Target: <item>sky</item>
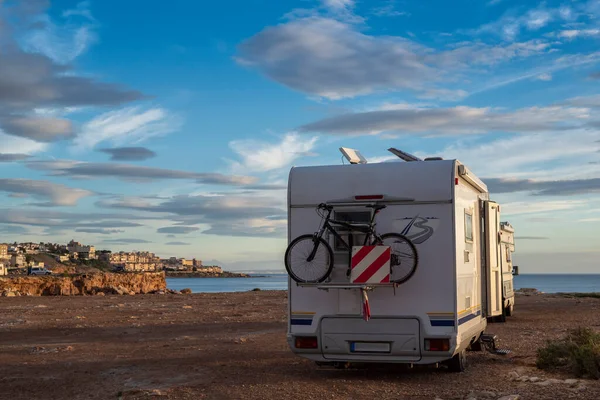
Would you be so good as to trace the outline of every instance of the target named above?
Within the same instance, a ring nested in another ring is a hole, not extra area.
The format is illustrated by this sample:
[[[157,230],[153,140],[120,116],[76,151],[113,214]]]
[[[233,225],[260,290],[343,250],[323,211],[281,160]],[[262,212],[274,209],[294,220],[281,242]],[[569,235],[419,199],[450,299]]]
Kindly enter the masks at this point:
[[[385,149],[393,146],[421,157],[457,158],[488,184],[492,199],[502,204],[502,220],[508,220],[516,229],[515,262],[523,273],[579,273],[599,271],[600,194],[600,0],[531,2],[503,0],[471,0],[414,2],[397,0],[332,0],[193,2],[93,1],[0,1],[0,241],[67,242],[72,239],[112,251],[151,250],[161,256],[193,257],[239,270],[282,269],[286,244],[286,184],[291,166],[341,164],[340,145],[357,149],[371,162],[392,162],[396,158]]]

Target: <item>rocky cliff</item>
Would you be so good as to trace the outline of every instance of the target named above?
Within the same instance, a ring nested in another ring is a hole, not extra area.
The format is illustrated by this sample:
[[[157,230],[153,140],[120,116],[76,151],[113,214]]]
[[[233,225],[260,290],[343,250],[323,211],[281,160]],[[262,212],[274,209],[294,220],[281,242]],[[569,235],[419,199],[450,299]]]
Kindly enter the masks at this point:
[[[0,295],[6,296],[23,295],[39,296],[44,295],[94,295],[99,293],[108,294],[143,294],[166,289],[166,283],[164,271],[156,273],[100,273],[66,276],[31,276],[7,278],[0,278]]]

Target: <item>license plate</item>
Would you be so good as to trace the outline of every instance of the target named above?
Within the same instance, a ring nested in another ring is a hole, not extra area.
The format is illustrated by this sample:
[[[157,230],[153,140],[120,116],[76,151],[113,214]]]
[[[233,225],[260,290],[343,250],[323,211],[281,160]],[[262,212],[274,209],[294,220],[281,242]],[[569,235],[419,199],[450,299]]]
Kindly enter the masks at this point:
[[[351,352],[360,352],[381,353],[390,353],[390,343],[364,342],[350,342],[350,348]]]

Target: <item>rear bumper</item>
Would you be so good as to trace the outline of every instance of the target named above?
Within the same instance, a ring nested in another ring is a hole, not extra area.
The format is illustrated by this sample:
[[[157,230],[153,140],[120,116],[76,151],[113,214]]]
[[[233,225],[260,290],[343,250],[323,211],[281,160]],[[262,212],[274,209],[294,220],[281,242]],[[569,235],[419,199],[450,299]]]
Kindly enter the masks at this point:
[[[295,339],[295,335],[288,334],[288,344],[292,352],[299,356],[313,361],[324,362],[344,362],[367,363],[384,363],[407,364],[434,364],[446,361],[453,357],[455,353],[452,348],[447,352],[421,352],[418,358],[411,356],[368,354],[339,354],[323,353],[321,349],[298,349],[294,347]]]
[[[442,334],[432,334],[426,331],[418,318],[374,318],[367,322],[359,318],[347,318],[325,317],[320,321],[319,326],[314,333],[288,333],[287,340],[291,351],[299,356],[315,361],[326,362],[389,363],[422,364],[431,364],[441,362],[452,358],[458,348],[456,331],[447,330]],[[424,341],[426,337],[430,339],[437,338],[448,339],[450,345],[446,351],[425,351]],[[317,339],[317,348],[296,348],[296,336],[310,336]]]

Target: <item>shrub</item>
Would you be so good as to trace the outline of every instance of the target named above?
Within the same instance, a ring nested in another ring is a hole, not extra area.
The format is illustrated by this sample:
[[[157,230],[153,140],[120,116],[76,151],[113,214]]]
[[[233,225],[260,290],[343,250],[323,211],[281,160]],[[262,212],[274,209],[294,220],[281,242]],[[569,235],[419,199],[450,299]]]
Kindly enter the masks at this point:
[[[578,377],[588,377],[596,379],[600,379],[600,334],[589,328],[578,328],[569,331],[567,335],[561,339],[556,341],[548,341],[546,346],[538,349],[537,354],[536,366],[541,369],[550,370],[566,370],[572,373]]]

